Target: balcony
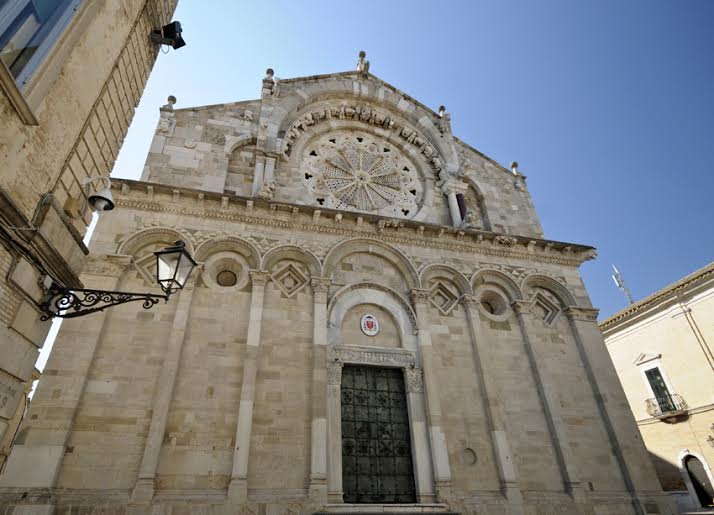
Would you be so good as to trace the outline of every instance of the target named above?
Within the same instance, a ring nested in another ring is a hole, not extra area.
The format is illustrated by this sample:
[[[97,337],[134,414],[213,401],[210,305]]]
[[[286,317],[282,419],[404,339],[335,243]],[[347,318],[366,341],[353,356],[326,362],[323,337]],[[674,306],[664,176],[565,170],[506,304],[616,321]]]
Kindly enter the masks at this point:
[[[664,396],[652,398],[646,400],[646,412],[652,417],[666,421],[673,420],[681,416],[687,415],[688,411],[688,406],[685,400],[679,394],[668,394]]]

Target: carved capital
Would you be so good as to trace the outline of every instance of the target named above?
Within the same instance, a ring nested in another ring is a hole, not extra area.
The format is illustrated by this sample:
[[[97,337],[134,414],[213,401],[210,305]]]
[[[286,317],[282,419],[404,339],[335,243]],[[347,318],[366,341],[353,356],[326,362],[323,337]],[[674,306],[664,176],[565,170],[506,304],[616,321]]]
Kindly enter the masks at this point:
[[[422,369],[414,367],[416,368],[405,368],[404,371],[405,378],[407,391],[411,393],[422,392],[424,388],[423,378],[423,374]]]
[[[447,196],[452,193],[457,194],[466,192],[468,188],[468,185],[462,182],[455,181],[451,180],[447,180],[441,187],[442,193]]]
[[[255,270],[251,270],[249,272],[252,285],[255,286],[264,286],[267,282],[270,277],[269,272],[265,271]]]
[[[327,381],[328,385],[341,385],[341,380],[343,364],[340,362],[331,362],[327,364]]]
[[[331,281],[329,278],[319,277],[313,277],[311,280],[311,286],[314,293],[326,293],[330,287]]]
[[[473,309],[477,308],[479,304],[479,300],[476,296],[469,294],[463,294],[461,297],[461,301],[464,306],[468,309]]]
[[[531,314],[531,302],[522,300],[518,300],[513,302],[512,302],[511,306],[517,316],[521,317],[522,316]]]
[[[414,305],[426,303],[429,295],[429,290],[425,289],[419,289],[415,288],[415,289],[410,290],[409,294],[411,300]]]
[[[576,307],[572,306],[574,307],[569,307],[563,310],[568,319],[576,321],[581,321],[597,323],[597,318],[599,313],[599,309],[593,308],[588,308]]]

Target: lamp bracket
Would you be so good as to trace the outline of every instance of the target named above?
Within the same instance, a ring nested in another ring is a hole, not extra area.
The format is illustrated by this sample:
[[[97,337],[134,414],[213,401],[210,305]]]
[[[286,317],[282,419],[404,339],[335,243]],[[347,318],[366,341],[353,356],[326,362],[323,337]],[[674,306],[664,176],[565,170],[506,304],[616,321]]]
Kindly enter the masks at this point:
[[[39,306],[42,311],[41,320],[45,321],[53,318],[74,318],[100,311],[110,307],[130,302],[141,301],[143,309],[149,309],[155,305],[161,300],[167,301],[172,292],[167,292],[166,295],[88,289],[69,289],[55,285],[51,286],[43,301]]]

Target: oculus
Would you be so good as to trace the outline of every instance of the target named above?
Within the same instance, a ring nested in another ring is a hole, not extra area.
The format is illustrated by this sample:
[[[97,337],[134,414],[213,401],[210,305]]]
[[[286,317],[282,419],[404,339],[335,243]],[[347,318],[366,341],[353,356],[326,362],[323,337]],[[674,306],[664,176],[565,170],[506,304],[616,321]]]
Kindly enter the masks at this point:
[[[365,314],[360,321],[360,326],[363,333],[368,336],[374,336],[378,334],[379,330],[379,323],[376,317],[370,314]]]
[[[304,150],[301,172],[308,190],[319,205],[334,209],[356,210],[391,217],[410,218],[416,215],[421,197],[422,189],[415,166],[402,150],[388,142],[361,131],[339,131],[321,135]]]

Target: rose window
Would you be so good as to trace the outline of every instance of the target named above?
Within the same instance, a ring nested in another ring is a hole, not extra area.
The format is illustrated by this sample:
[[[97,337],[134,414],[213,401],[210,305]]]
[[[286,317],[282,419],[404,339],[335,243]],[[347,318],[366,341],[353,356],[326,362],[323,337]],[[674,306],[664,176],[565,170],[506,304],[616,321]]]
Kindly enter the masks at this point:
[[[302,171],[306,185],[318,204],[330,208],[356,210],[387,216],[412,218],[417,212],[422,189],[418,179],[416,168],[398,147],[367,133],[355,131],[343,131],[323,135],[304,150]]]

